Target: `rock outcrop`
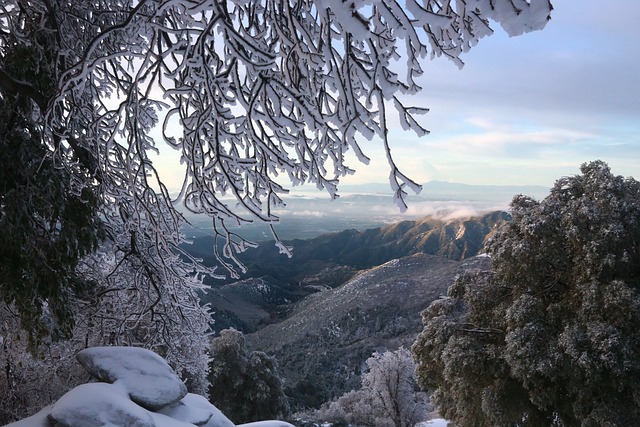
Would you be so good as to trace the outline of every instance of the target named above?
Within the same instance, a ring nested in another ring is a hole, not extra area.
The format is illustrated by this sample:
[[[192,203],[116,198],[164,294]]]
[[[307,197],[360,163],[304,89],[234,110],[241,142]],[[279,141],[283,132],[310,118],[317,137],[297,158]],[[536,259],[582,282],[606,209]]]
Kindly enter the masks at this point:
[[[177,402],[187,394],[187,389],[185,385],[162,357],[151,351],[142,348],[130,347],[93,347],[78,352],[76,358],[89,374],[98,381],[110,383],[118,382],[126,389],[131,400],[144,408],[154,411]]]
[[[96,347],[83,350],[77,354],[78,361],[96,381],[76,387],[68,392],[52,405],[45,408],[29,418],[10,424],[6,427],[193,427],[236,427],[234,423],[204,397],[188,393],[185,385],[163,358],[149,350],[132,347]],[[263,421],[255,423],[243,424],[238,427],[295,427],[283,421]]]

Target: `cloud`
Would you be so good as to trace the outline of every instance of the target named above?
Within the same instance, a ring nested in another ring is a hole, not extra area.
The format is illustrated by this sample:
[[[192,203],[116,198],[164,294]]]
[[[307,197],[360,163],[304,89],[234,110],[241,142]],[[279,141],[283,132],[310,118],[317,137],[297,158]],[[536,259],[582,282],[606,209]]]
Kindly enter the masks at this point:
[[[446,202],[432,203],[428,202],[416,204],[410,204],[407,215],[423,217],[430,216],[440,219],[447,220],[478,216],[489,212],[508,209],[508,202],[498,204],[494,203],[480,202],[472,204],[465,202]]]
[[[472,126],[466,132],[462,132],[452,135],[445,135],[437,136],[424,144],[430,149],[436,149],[448,154],[470,156],[470,155],[495,156],[508,155],[512,157],[518,157],[544,154],[545,150],[554,147],[564,147],[574,142],[594,139],[596,135],[581,130],[557,128],[527,128],[526,124],[515,125],[503,122],[491,122],[489,118],[484,118],[482,127]]]
[[[422,122],[432,133],[421,140],[394,130],[393,150],[398,163],[409,176],[427,176],[431,179],[471,183],[509,183],[550,185],[559,177],[577,173],[580,163],[598,159],[608,162],[614,172],[627,176],[639,176],[637,161],[640,156],[640,86],[636,83],[640,70],[640,51],[637,47],[635,18],[640,12],[640,2],[625,0],[604,9],[600,1],[587,0],[577,3],[563,2],[556,5],[552,20],[544,31],[509,39],[499,32],[484,40],[467,55],[465,68],[459,72],[452,64],[437,60],[427,65],[423,84],[424,90],[416,104],[431,108]],[[428,174],[422,170],[428,164]]]
[[[297,216],[308,217],[312,217],[317,218],[326,217],[330,215],[330,213],[316,210],[286,210],[288,211],[283,211],[283,213],[285,212],[290,215]]]
[[[506,200],[502,203],[498,202],[441,201],[427,201],[415,202],[410,199],[408,203],[408,210],[403,214],[399,214],[398,210],[392,206],[386,205],[380,205],[367,207],[367,211],[373,216],[378,216],[391,218],[395,221],[403,219],[411,219],[429,217],[446,221],[450,221],[462,218],[476,217],[489,212],[498,211],[504,211],[508,210],[510,200]]]

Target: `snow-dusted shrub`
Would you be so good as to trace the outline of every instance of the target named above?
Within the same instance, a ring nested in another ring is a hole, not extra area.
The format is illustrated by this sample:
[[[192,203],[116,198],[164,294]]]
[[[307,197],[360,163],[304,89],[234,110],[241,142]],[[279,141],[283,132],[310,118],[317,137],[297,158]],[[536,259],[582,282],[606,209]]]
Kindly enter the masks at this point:
[[[319,421],[332,423],[336,425],[352,425],[374,427],[412,427],[421,421],[428,419],[430,406],[426,394],[418,390],[416,381],[415,368],[410,352],[405,347],[392,352],[376,353],[366,361],[369,370],[361,376],[361,389],[353,390],[343,395],[334,401],[326,403],[318,410],[303,416]]]
[[[211,345],[211,359],[209,378],[210,383],[209,394],[211,402],[221,409],[231,419],[237,423],[254,421],[266,418],[280,418],[288,414],[289,410],[288,402],[283,390],[283,383],[278,373],[276,360],[260,351],[247,351],[243,334],[235,329],[227,329],[220,332],[220,336],[213,339]]]
[[[376,353],[366,361],[369,370],[361,377],[362,385],[361,392],[365,393],[366,399],[370,401],[373,414],[375,414],[375,425],[379,426],[402,427],[411,427],[420,421],[427,419],[428,401],[425,394],[418,390],[416,379],[415,367],[410,351],[404,348],[392,352]]]
[[[39,346],[36,350],[29,348],[28,335],[20,329],[20,320],[12,308],[0,303],[0,426],[33,414],[46,405],[51,403],[75,386],[87,381],[88,377],[86,373],[75,359],[75,348],[67,342]]]

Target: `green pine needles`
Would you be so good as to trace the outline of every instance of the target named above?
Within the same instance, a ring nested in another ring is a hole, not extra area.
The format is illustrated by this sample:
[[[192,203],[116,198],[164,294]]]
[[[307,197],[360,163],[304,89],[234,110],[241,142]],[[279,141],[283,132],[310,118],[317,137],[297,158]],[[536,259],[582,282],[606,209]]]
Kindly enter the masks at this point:
[[[448,297],[432,303],[423,314],[424,328],[413,347],[420,384],[433,392],[434,402],[443,416],[461,426],[604,426],[627,426],[640,424],[640,256],[640,183],[633,179],[614,176],[604,162],[597,161],[581,166],[582,175],[559,179],[545,200],[537,201],[525,196],[516,196],[512,203],[512,222],[490,242],[488,251],[492,258],[492,271],[464,275],[450,288]]]

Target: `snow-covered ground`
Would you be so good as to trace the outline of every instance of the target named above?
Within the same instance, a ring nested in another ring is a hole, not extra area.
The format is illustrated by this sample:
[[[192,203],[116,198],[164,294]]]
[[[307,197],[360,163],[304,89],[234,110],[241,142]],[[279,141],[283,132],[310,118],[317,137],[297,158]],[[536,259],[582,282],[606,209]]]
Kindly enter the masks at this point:
[[[420,423],[415,427],[447,427],[448,422],[446,420],[442,419],[433,419],[428,421]]]
[[[56,402],[30,417],[8,425],[7,427],[49,427],[56,425],[71,427],[193,427],[233,427],[237,426],[204,397],[188,393],[184,384],[164,360],[156,354],[148,350],[130,347],[95,347],[78,352],[77,359],[87,371],[97,382],[80,385],[64,395]],[[294,427],[289,423],[273,420],[238,425],[244,427]]]

